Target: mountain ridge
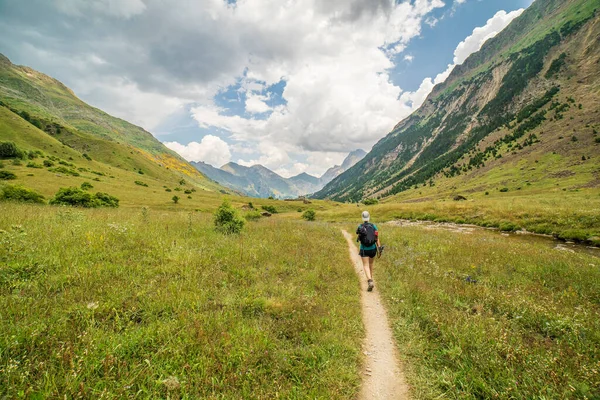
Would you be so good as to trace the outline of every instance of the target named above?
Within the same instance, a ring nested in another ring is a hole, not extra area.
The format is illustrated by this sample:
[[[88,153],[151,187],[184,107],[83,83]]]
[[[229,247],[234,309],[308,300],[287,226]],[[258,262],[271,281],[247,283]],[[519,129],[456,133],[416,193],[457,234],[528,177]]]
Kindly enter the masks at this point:
[[[598,87],[598,80],[589,78],[598,75],[597,63],[586,62],[588,56],[593,61],[595,52],[589,50],[597,47],[598,18],[594,7],[600,6],[600,1],[587,2],[580,0],[542,2],[538,0],[495,37],[489,40],[461,66],[456,67],[446,82],[436,86],[420,108],[396,125],[390,133],[375,144],[370,153],[353,167],[341,174],[313,197],[345,201],[358,201],[366,197],[387,197],[460,174],[472,174],[486,164],[497,166],[520,159],[516,152],[542,141],[549,151],[561,151],[558,136],[541,138],[545,127],[564,129],[563,113],[555,111],[557,107],[564,111],[568,106],[573,114],[568,116],[583,127],[600,122],[591,114],[590,105],[597,104],[597,97],[590,98],[582,112],[576,113],[570,99],[576,94],[580,98],[588,98],[589,91],[572,83],[589,79],[591,87]],[[594,148],[595,138],[590,136],[578,144],[579,150],[570,156],[582,158],[582,151]],[[556,67],[566,59],[571,63],[586,65],[589,72],[583,77],[584,68]],[[575,38],[582,28],[586,31],[580,34],[584,42]],[[544,14],[549,8],[553,10],[549,16]],[[558,68],[555,74],[547,72]]]
[[[315,177],[304,172],[286,179],[264,166],[259,164],[248,167],[230,161],[218,168],[204,162],[192,162],[191,164],[210,179],[231,189],[253,197],[266,197],[289,198],[307,195],[320,189],[330,181],[327,174],[339,173],[355,164],[367,153],[363,149],[357,149],[348,154],[341,165],[330,168],[320,177]]]

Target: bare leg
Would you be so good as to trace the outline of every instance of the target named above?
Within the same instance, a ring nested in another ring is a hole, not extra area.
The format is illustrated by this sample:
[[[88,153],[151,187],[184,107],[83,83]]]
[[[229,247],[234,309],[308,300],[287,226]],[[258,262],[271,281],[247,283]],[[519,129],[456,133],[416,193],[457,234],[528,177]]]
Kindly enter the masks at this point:
[[[374,263],[374,258],[369,258],[369,269],[370,273],[369,274],[371,275],[371,279],[372,279]]]
[[[371,270],[370,266],[371,262],[369,257],[360,257],[362,258],[363,268],[368,280],[370,280],[372,279]]]

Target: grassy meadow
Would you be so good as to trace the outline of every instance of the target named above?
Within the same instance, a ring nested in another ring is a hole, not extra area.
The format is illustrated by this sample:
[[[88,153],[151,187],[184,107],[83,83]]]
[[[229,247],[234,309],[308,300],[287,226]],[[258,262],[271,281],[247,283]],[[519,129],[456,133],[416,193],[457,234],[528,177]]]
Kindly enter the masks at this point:
[[[224,236],[213,231],[211,214],[189,211],[179,212],[141,208],[80,210],[72,208],[1,203],[0,230],[0,398],[200,398],[215,399],[246,398],[353,398],[359,384],[360,344],[363,335],[359,302],[359,287],[349,262],[345,242],[337,226],[271,218],[248,223],[241,236]]]
[[[376,287],[383,296],[401,355],[404,360],[414,399],[446,398],[467,399],[600,399],[600,259],[590,255],[561,251],[543,243],[510,240],[496,233],[482,230],[469,234],[441,231],[434,232],[417,227],[403,227],[381,224],[382,240],[386,247],[386,254],[376,263],[375,274]]]

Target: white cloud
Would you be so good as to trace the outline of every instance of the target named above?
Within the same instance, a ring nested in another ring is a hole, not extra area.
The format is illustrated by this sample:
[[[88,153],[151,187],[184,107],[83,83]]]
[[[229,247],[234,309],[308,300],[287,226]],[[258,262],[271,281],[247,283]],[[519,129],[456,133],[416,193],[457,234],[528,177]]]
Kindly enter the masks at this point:
[[[404,60],[408,62],[412,62],[414,60],[414,56],[410,55],[405,55],[404,58]]]
[[[247,112],[254,114],[259,113],[263,113],[271,110],[271,108],[264,102],[270,99],[266,96],[263,96],[249,93],[247,96],[246,103],[245,107]]]
[[[68,15],[80,17],[96,13],[103,14],[120,18],[128,19],[145,11],[146,6],[142,0],[54,0],[58,9]]]
[[[187,145],[183,145],[177,142],[163,142],[164,145],[179,154],[188,161],[203,162],[210,164],[218,168],[231,160],[231,153],[228,144],[217,136],[207,135],[203,137],[200,143],[196,142],[191,142]]]
[[[475,28],[472,34],[458,45],[454,53],[454,64],[462,64],[469,55],[479,50],[484,43],[495,36],[501,31],[515,18],[522,14],[525,9],[519,9],[508,13],[503,10],[498,11],[493,17],[488,20],[485,26]]]

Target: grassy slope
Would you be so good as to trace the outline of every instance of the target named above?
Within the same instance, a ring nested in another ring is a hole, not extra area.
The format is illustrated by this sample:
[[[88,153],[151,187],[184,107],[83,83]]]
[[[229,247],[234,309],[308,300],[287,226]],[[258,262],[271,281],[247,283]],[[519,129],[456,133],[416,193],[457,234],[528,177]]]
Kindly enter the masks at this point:
[[[77,210],[43,206],[6,205],[0,216],[0,353],[0,396],[17,397],[19,393],[30,397],[145,398],[351,398],[357,392],[360,339],[362,335],[358,288],[354,272],[349,266],[344,239],[337,228],[322,224],[270,219],[249,224],[242,235],[226,237],[213,232],[210,214],[196,213],[117,210]]]
[[[17,111],[26,111],[35,118],[42,120],[44,124],[56,123],[62,126],[61,133],[55,135],[57,139],[82,153],[87,153],[93,159],[127,170],[140,169],[153,177],[166,179],[181,176],[193,181],[199,186],[209,190],[218,190],[222,188],[211,182],[175,153],[165,147],[149,133],[140,128],[120,119],[116,118],[88,105],[75,96],[73,92],[61,83],[52,78],[27,67],[13,65],[6,58],[0,58],[0,100]],[[0,131],[0,140],[6,134]]]
[[[387,246],[387,253],[376,263],[375,281],[384,298],[399,347],[408,367],[408,379],[416,399],[447,398],[473,399],[478,398],[600,398],[600,373],[597,366],[600,353],[600,324],[597,316],[599,312],[600,274],[598,258],[588,255],[563,252],[539,243],[511,242],[499,235],[484,231],[467,234],[380,225],[383,241]],[[464,281],[468,277],[475,279],[477,284]]]

